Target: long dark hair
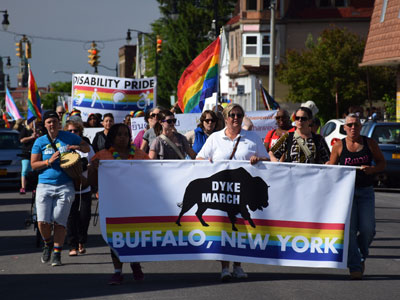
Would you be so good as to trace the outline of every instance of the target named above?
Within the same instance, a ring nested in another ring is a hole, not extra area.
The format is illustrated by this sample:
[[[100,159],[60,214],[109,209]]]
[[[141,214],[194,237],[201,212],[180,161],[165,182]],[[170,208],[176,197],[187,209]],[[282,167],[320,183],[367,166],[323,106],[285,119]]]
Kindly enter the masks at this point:
[[[203,130],[204,128],[203,122],[206,120],[207,114],[210,114],[212,119],[213,119],[216,124],[218,120],[218,118],[214,111],[210,110],[205,110],[201,115],[199,122],[197,127],[201,127]],[[216,125],[214,128],[214,132],[216,127]]]
[[[160,121],[164,121],[167,116],[175,116],[174,113],[168,110],[164,110],[159,113],[160,117]],[[154,127],[154,131],[157,137],[158,136],[162,133],[162,131],[163,129],[161,124],[158,122],[157,122]]]
[[[117,124],[112,125],[106,137],[105,145],[105,149],[109,149],[112,145],[113,147],[114,142],[120,128],[126,128],[128,132],[129,136],[129,142],[127,146],[128,150],[129,148],[130,150],[132,137],[131,135],[131,131],[129,127],[125,124],[121,123],[117,123]]]

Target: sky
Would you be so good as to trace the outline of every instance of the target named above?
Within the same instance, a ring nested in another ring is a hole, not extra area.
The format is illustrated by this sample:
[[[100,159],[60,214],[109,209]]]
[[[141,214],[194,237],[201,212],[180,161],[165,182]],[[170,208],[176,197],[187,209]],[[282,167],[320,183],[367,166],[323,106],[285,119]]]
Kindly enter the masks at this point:
[[[98,67],[99,75],[116,76],[115,68],[118,62],[118,49],[126,44],[126,33],[128,28],[148,32],[152,31],[150,24],[160,17],[158,2],[154,0],[52,0],[1,0],[0,5],[0,10],[8,10],[10,24],[6,33],[0,26],[0,56],[10,56],[13,68],[9,69],[5,67],[7,59],[3,58],[4,72],[10,75],[11,87],[16,87],[18,70],[20,59],[16,55],[16,48],[15,43],[21,39],[20,34],[26,34],[32,43],[32,58],[28,60],[38,86],[45,87],[52,82],[59,81],[71,81],[71,72],[77,73],[94,72],[94,68],[88,64],[88,49],[92,40],[100,41],[115,40],[98,44],[101,65],[114,69],[114,72]],[[42,39],[38,37],[87,41],[88,43],[80,42],[62,41]],[[131,44],[135,44],[135,34],[133,31]],[[1,12],[0,19],[4,20]],[[52,71],[63,71],[57,73]]]

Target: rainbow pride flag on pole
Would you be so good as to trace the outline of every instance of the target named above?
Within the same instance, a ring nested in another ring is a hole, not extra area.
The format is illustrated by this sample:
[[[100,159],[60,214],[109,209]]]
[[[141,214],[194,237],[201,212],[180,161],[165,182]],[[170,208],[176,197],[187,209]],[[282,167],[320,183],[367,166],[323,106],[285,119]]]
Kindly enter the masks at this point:
[[[6,86],[6,94],[5,98],[6,110],[9,115],[15,120],[19,119],[23,119],[22,118],[16,105],[10,93],[8,88]]]
[[[29,69],[28,90],[28,114],[27,118],[28,122],[33,119],[37,119],[39,121],[43,120],[42,119],[41,101],[36,82],[35,80],[32,72],[30,67],[29,65]]]
[[[213,93],[217,92],[219,80],[218,81],[219,71],[219,64],[221,44],[220,37],[218,37],[215,41],[208,46],[200,55],[196,57],[183,73],[179,81],[177,89],[178,103],[183,113],[198,113],[202,112],[206,98],[211,97]]]

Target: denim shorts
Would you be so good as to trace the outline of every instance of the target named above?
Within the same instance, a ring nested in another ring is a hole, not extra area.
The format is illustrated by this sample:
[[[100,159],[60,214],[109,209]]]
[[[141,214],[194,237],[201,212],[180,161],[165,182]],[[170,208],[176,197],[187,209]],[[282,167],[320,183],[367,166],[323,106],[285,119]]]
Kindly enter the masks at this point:
[[[26,177],[29,171],[32,171],[31,165],[31,161],[28,159],[22,159],[22,162],[21,160],[22,167],[21,176]]]
[[[36,189],[36,202],[37,218],[39,222],[53,223],[54,222],[65,227],[66,227],[67,222],[70,211],[70,209],[75,197],[75,191],[73,183],[69,182],[70,183],[59,185],[54,185],[39,183]]]

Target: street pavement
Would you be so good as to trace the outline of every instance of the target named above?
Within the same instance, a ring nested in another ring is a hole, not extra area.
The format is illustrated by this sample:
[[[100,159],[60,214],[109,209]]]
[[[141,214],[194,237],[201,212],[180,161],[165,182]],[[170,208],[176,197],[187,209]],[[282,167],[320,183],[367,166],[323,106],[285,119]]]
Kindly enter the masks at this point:
[[[16,191],[0,191],[0,299],[174,299],[353,299],[400,299],[400,193],[376,192],[377,233],[370,252],[371,256],[367,261],[365,275],[363,281],[350,281],[347,270],[270,266],[266,265],[244,264],[244,269],[250,275],[247,280],[221,283],[219,279],[220,271],[219,263],[214,261],[156,262],[143,263],[145,278],[143,282],[134,282],[128,264],[124,264],[125,282],[120,286],[108,286],[107,282],[113,270],[108,247],[101,237],[99,225],[95,226],[91,223],[87,254],[69,258],[67,249],[63,251],[62,261],[64,265],[58,268],[40,262],[41,249],[36,247],[33,226],[26,228],[24,220],[29,218],[31,202],[30,193],[21,197]],[[97,202],[93,200],[92,213]]]

